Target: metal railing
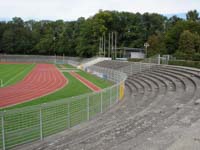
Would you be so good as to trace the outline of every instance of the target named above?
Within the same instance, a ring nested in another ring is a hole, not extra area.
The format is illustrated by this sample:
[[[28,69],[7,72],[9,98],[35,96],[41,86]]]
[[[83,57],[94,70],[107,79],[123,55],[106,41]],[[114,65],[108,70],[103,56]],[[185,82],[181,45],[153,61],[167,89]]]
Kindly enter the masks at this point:
[[[71,63],[77,65],[81,63],[82,62],[86,62],[92,59],[93,58],[88,59],[90,58],[71,57],[65,56],[59,56],[53,55],[55,56],[36,55],[14,55],[0,54],[0,62],[21,62],[25,63],[23,62],[32,63],[60,63],[64,64],[69,63],[69,64]]]
[[[46,137],[77,125],[88,120],[89,120],[98,114],[104,112],[117,102],[123,97],[124,87],[124,82],[127,76],[123,73],[115,70],[98,67],[93,66],[86,69],[90,71],[116,83],[112,86],[107,88],[99,92],[91,93],[79,96],[68,98],[47,103],[40,105],[26,107],[18,109],[9,110],[1,111],[0,128],[0,146],[3,150],[12,148],[16,146],[21,144],[26,143],[37,140],[42,140]]]
[[[159,57],[161,56],[159,55],[149,58],[146,58],[143,60],[139,62],[134,62],[122,61],[116,60],[108,61],[104,61],[97,64],[96,65],[98,66],[105,67],[117,70],[126,74],[129,76],[130,75],[139,73],[145,71],[151,71],[155,68],[159,67],[162,64],[167,64],[168,62],[168,60],[163,57]]]
[[[134,63],[130,63],[130,65],[120,68],[119,71],[120,71],[127,74],[128,75],[136,74],[144,71],[148,71],[146,70],[150,71],[154,68],[158,66],[158,64],[148,63],[136,62]]]
[[[140,62],[129,62],[127,66],[120,68],[119,71],[120,71],[127,74],[128,75],[136,74],[144,71],[151,71],[157,67],[158,67],[162,64],[168,64],[168,60],[163,57],[160,57],[160,55],[156,55],[156,56],[149,58],[147,58]]]

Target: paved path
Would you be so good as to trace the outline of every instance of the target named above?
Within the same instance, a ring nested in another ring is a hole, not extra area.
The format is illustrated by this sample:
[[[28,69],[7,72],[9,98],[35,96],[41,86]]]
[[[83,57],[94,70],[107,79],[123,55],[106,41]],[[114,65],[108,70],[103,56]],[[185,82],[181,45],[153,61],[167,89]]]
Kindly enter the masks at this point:
[[[92,91],[97,92],[101,91],[101,88],[97,86],[83,77],[82,76],[78,74],[73,71],[72,71],[69,73],[85,85],[92,90]]]

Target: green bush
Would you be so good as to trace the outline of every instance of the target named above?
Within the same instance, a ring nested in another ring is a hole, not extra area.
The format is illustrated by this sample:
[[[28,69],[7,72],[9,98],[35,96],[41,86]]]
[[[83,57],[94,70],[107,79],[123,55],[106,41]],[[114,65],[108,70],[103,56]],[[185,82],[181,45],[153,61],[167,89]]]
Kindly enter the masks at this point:
[[[144,59],[136,58],[129,58],[128,61],[135,62],[139,62],[143,60]]]
[[[189,55],[185,53],[178,51],[173,55],[178,59],[181,60],[187,60],[196,61],[200,61],[200,53],[196,53]]]
[[[200,53],[195,53],[193,57],[193,60],[196,61],[200,61]]]
[[[188,67],[200,68],[200,61],[182,61],[178,60],[180,61],[176,60],[178,61],[169,61],[169,65],[185,66]]]

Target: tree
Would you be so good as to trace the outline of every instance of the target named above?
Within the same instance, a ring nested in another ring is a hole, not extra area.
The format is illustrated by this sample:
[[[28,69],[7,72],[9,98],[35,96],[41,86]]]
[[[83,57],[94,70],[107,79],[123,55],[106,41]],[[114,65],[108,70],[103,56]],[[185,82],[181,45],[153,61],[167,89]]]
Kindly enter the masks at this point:
[[[4,31],[2,38],[1,44],[2,42],[2,48],[5,53],[13,53],[14,51],[14,35],[13,31],[9,29],[9,30]]]
[[[23,27],[24,25],[24,21],[19,17],[16,17],[12,18],[12,21],[10,23],[14,24],[16,27]]]
[[[183,21],[178,21],[173,27],[166,32],[165,36],[165,40],[167,51],[170,54],[174,54],[179,48],[179,42],[178,44],[180,37],[180,36],[183,32],[183,31],[187,30],[191,32],[191,33],[195,33],[200,34],[200,24],[199,22]]]
[[[35,49],[39,52],[37,53],[41,54],[55,55],[55,49],[54,44],[55,46],[55,41],[53,40],[53,36],[49,34],[49,35],[44,36],[46,37],[41,38],[39,44],[38,42],[36,46],[35,47]]]
[[[183,32],[180,37],[179,44],[179,49],[178,49],[179,51],[184,53],[188,55],[188,56],[190,59],[195,52],[195,42],[196,38],[195,35],[190,32],[191,31],[186,30],[184,31]]]
[[[195,42],[194,40],[195,46],[195,50],[197,54],[198,52],[200,56],[200,35],[196,33],[194,34],[195,40],[194,38]]]
[[[162,15],[154,13],[143,13],[145,14],[127,12],[109,11],[103,11],[101,10],[93,16],[86,19],[82,17],[79,18],[75,21],[69,21],[65,22],[61,20],[54,21],[44,20],[39,21],[31,20],[24,22],[20,17],[14,17],[10,22],[0,22],[0,52],[15,54],[37,54],[52,55],[56,54],[60,55],[64,54],[70,56],[92,57],[97,54],[99,47],[99,38],[105,34],[106,36],[106,48],[108,45],[108,33],[113,32],[117,32],[117,47],[130,47],[141,48],[147,40],[150,44],[149,50],[149,54],[152,55],[159,53],[163,54],[167,49],[166,53],[173,54],[179,49],[179,43],[181,34],[186,30],[195,36],[194,48],[196,53],[199,53],[200,49],[199,43],[200,27],[200,22],[197,21],[198,15],[197,11],[190,11],[187,15],[189,20],[184,20],[174,16],[168,19]]]
[[[159,34],[157,35],[153,35],[149,37],[148,42],[150,46],[149,45],[148,52],[148,56],[153,56],[157,54],[164,54],[166,53],[166,49],[164,40],[164,36],[163,34]]]
[[[178,17],[175,15],[171,17],[165,22],[166,31],[170,30],[172,27],[176,25],[176,23],[181,22],[179,21],[183,21],[183,19]]]
[[[4,52],[2,40],[4,32],[7,30],[7,26],[6,22],[0,22],[0,53],[4,53],[5,51]]]
[[[186,15],[187,20],[192,21],[198,21],[199,19],[199,12],[198,14],[197,10],[193,10],[189,11]]]
[[[163,32],[164,30],[164,23],[166,19],[167,18],[163,16],[155,13],[151,14],[147,13],[144,13],[142,18],[142,22],[146,33],[146,40],[147,40],[149,36],[155,34],[159,32]]]

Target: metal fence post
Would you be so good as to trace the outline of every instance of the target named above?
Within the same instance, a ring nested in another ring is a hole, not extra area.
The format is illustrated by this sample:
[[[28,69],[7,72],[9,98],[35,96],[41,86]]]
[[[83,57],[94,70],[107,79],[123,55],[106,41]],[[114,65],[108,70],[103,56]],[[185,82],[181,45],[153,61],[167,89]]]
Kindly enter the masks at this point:
[[[117,94],[116,101],[117,102],[118,102],[119,94],[119,87],[121,83],[118,83],[117,86],[117,91],[116,96]]]
[[[67,114],[68,118],[67,116],[67,122],[68,126],[67,124],[68,128],[70,128],[70,103],[68,103]]]
[[[131,76],[133,73],[133,67],[131,62]]]
[[[103,103],[102,105],[103,101],[103,95],[102,94],[103,92],[101,90],[101,114],[103,111]]]
[[[151,71],[151,64],[149,60],[149,71]],[[150,58],[149,59],[150,61]]]
[[[40,140],[44,139],[43,138],[43,130],[42,117],[42,104],[40,107]]]
[[[1,123],[2,129],[2,146],[3,150],[7,149],[6,148],[5,143],[5,134],[4,121],[4,112],[2,112],[1,115],[1,121],[2,125]]]
[[[159,53],[158,58],[158,65],[160,65],[160,61],[161,63],[160,58],[161,58]]]
[[[110,107],[112,103],[112,88],[110,88]]]
[[[87,120],[91,119],[90,118],[90,113],[89,115],[90,110],[89,103],[90,105],[89,100],[89,95],[87,98]]]

